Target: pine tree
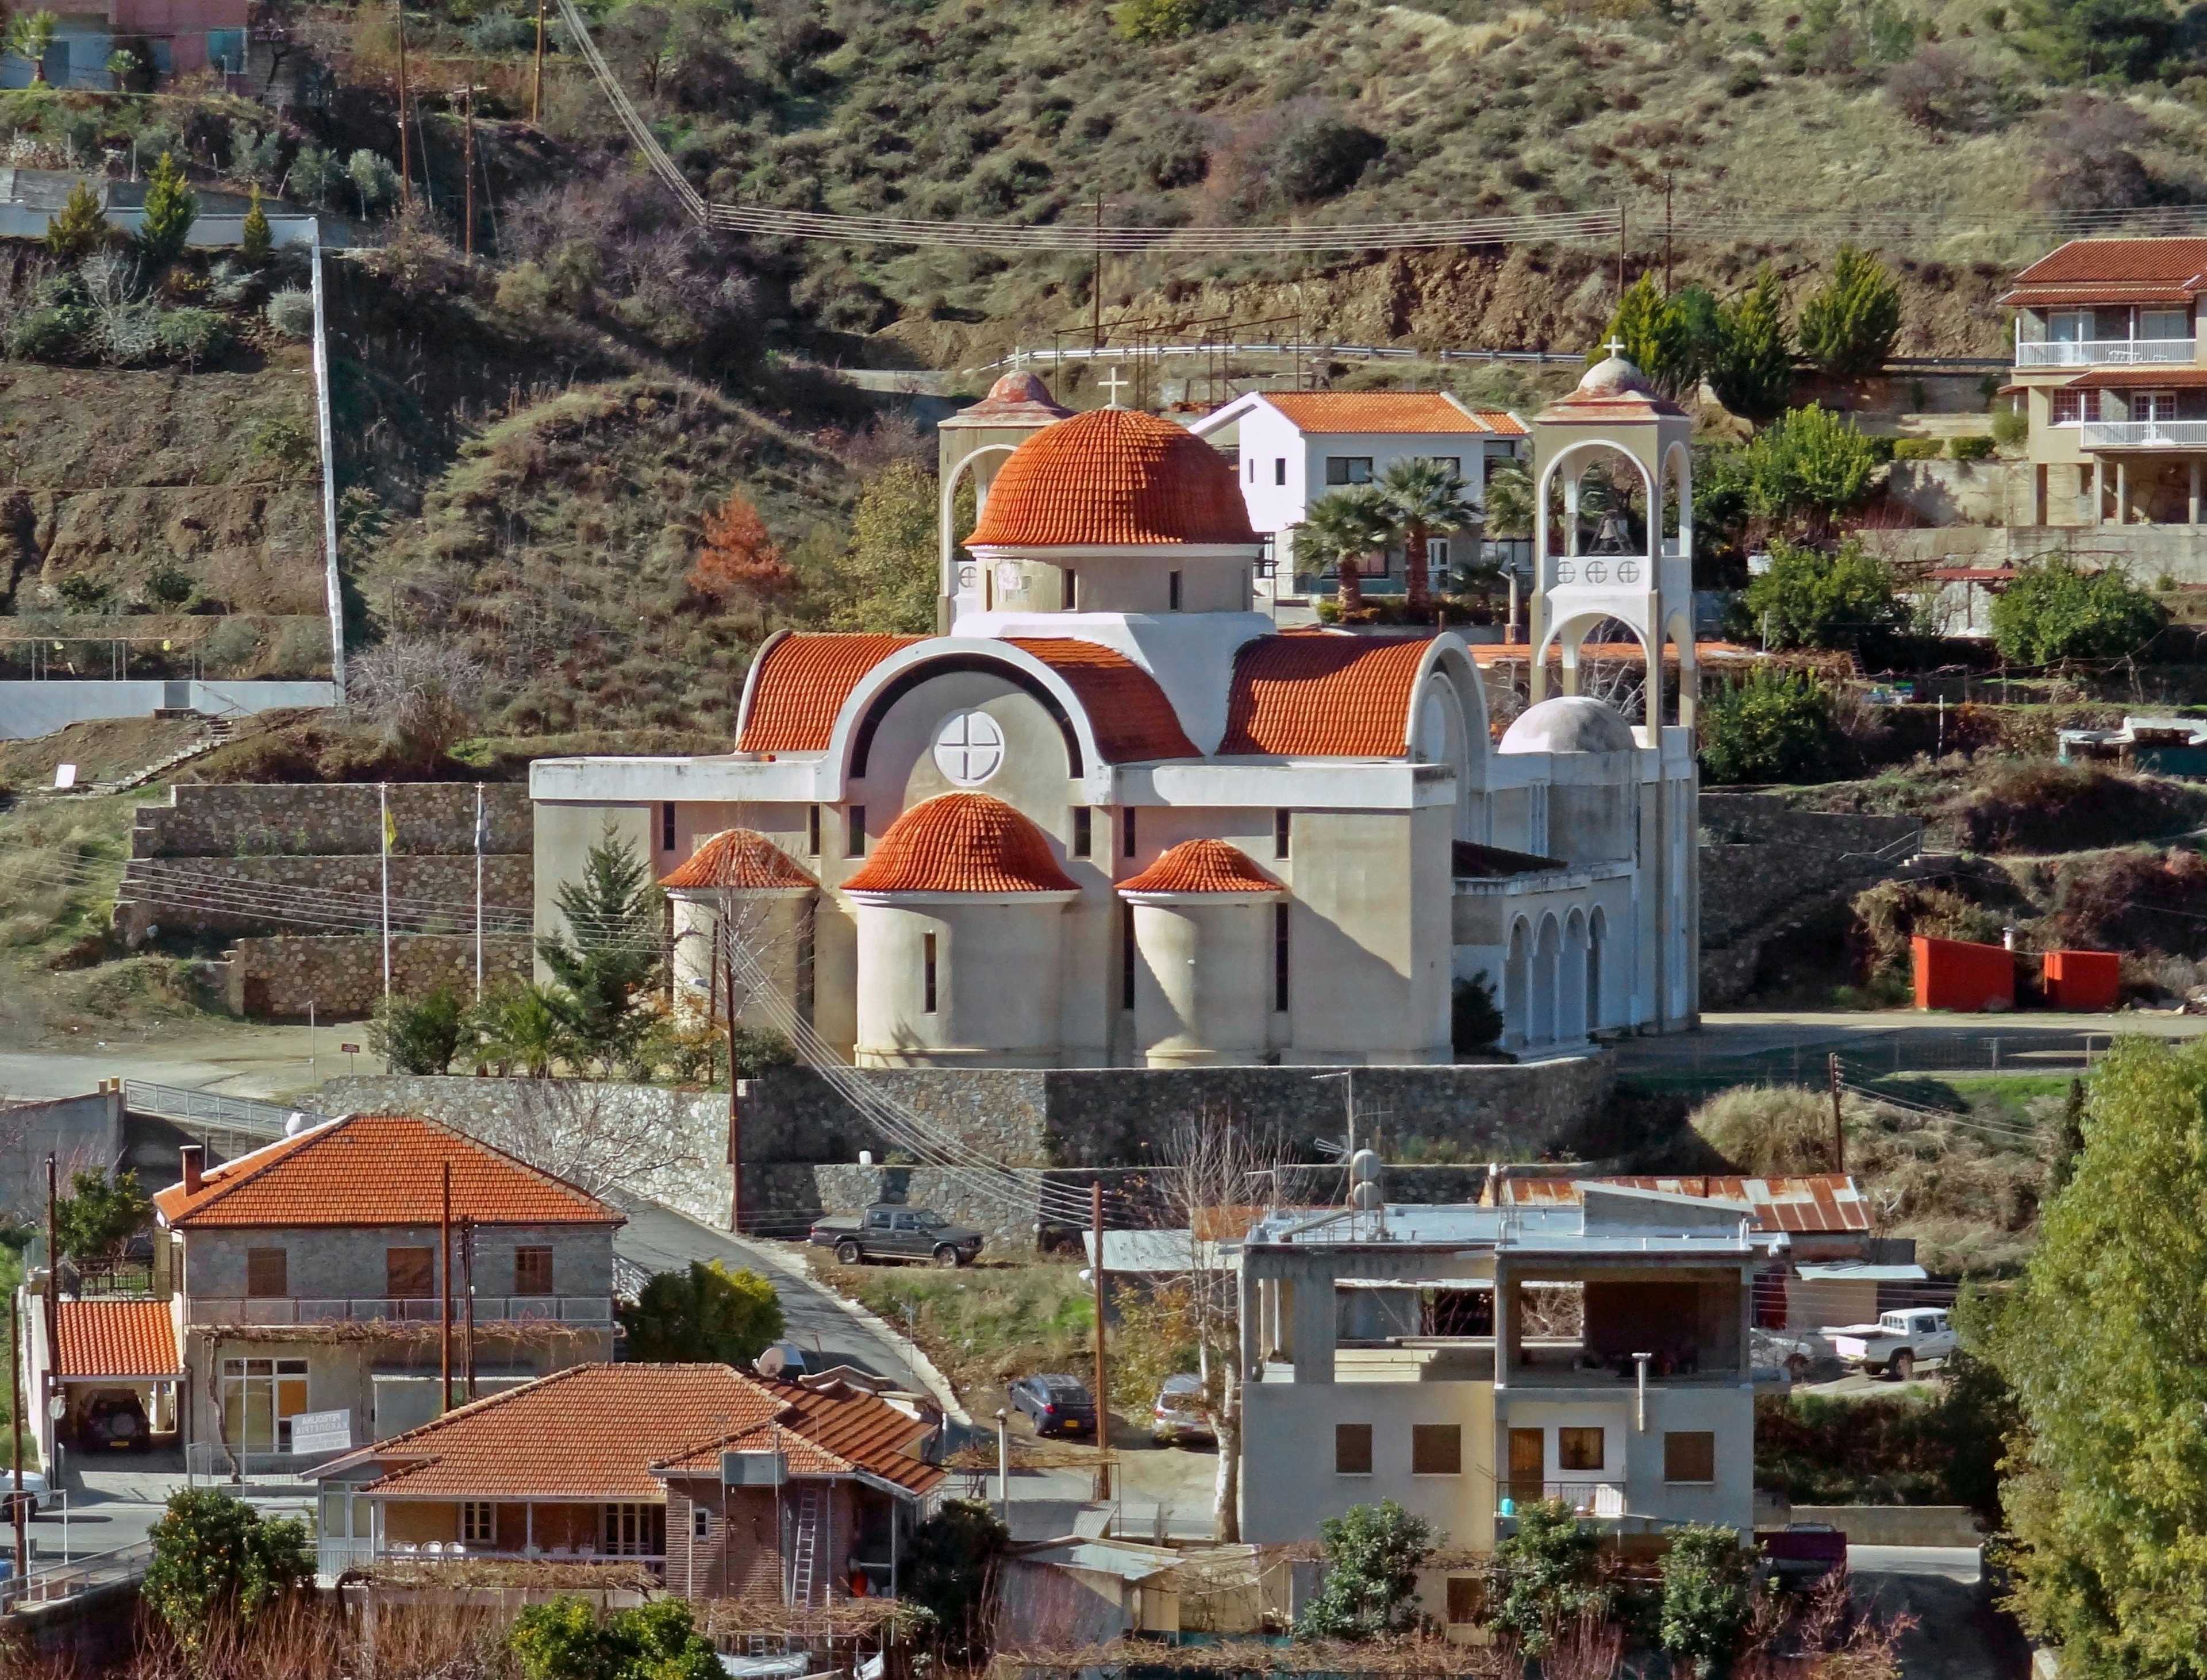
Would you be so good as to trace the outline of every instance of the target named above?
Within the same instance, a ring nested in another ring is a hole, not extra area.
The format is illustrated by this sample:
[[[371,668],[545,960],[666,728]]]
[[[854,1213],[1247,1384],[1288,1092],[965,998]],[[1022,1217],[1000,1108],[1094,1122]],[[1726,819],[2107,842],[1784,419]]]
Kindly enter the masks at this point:
[[[257,183],[252,185],[250,206],[242,224],[241,236],[242,255],[247,262],[256,266],[266,262],[272,252],[272,231],[263,208],[260,187]]]
[[[1901,325],[1901,299],[1898,283],[1876,255],[1847,243],[1839,248],[1829,279],[1802,308],[1799,326],[1800,345],[1808,357],[1826,371],[1845,377],[1876,373],[1889,356]]]
[[[198,200],[170,153],[164,152],[151,173],[143,204],[143,218],[138,241],[146,257],[163,269],[181,255],[198,212]]]
[[[68,261],[80,260],[104,245],[112,230],[87,178],[80,176],[73,186],[63,209],[49,226],[46,240],[48,249],[56,256]]]
[[[1785,409],[1793,385],[1793,350],[1786,314],[1785,282],[1771,264],[1765,262],[1738,302],[1720,309],[1717,344],[1708,373],[1719,399],[1728,410],[1759,423],[1773,419]]]
[[[610,833],[586,853],[582,878],[560,886],[555,900],[572,940],[539,939],[538,955],[568,995],[560,1001],[577,1048],[610,1072],[630,1057],[643,1028],[637,1007],[660,975],[660,894],[635,849]]]

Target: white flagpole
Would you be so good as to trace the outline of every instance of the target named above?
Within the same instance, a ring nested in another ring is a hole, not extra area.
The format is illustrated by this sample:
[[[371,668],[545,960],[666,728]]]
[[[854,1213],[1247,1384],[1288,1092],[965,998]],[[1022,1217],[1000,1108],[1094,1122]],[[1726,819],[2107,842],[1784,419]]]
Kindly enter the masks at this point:
[[[381,926],[383,995],[387,1005],[392,991],[391,965],[389,876],[390,834],[387,784],[379,784],[380,824],[379,837],[381,857]]]
[[[483,965],[483,870],[487,837],[482,783],[476,784],[475,846],[475,996],[480,1001],[482,990]]]

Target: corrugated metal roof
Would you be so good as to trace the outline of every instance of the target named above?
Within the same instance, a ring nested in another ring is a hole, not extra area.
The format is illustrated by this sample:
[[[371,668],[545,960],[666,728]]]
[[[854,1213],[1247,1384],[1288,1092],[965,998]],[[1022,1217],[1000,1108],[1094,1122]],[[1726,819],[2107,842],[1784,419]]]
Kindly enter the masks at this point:
[[[1570,1205],[1580,1201],[1579,1185],[1588,1182],[1741,1204],[1753,1210],[1757,1231],[1809,1235],[1867,1233],[1870,1227],[1869,1204],[1851,1175],[1825,1174],[1766,1177],[1738,1175],[1610,1175],[1581,1179],[1557,1176],[1503,1177],[1496,1186],[1502,1206]]]

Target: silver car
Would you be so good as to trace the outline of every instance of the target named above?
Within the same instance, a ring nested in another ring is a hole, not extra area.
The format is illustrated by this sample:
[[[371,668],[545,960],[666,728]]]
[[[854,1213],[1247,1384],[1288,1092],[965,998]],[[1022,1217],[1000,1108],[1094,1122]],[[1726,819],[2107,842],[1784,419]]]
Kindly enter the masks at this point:
[[[1161,1444],[1185,1444],[1193,1441],[1216,1444],[1216,1433],[1211,1418],[1205,1406],[1202,1380],[1197,1374],[1183,1372],[1168,1378],[1153,1404],[1153,1438]]]

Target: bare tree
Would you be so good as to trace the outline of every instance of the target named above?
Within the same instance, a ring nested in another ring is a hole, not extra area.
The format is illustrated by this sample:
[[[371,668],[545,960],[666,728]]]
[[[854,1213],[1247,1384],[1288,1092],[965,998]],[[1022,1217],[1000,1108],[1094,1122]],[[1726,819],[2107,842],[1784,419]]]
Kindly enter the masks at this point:
[[[670,1185],[712,1170],[710,1141],[702,1127],[689,1135],[651,1106],[632,1100],[626,1092],[593,1083],[562,1080],[529,1080],[513,1085],[514,1100],[508,1105],[481,1105],[467,1120],[464,1127],[478,1139],[597,1197],[615,1190],[663,1197]]]
[[[1271,1205],[1295,1193],[1298,1173],[1276,1134],[1258,1134],[1226,1109],[1206,1109],[1175,1122],[1161,1143],[1159,1193],[1187,1241],[1181,1283],[1185,1289],[1187,1329],[1199,1352],[1205,1398],[1217,1438],[1217,1468],[1213,1492],[1214,1534],[1222,1544],[1239,1540],[1238,1516],[1242,1382],[1237,1270],[1225,1247],[1238,1241]]]
[[[425,765],[435,762],[473,726],[484,680],[483,667],[472,655],[440,637],[399,635],[361,655],[350,664],[351,702],[392,748],[411,762]]]

